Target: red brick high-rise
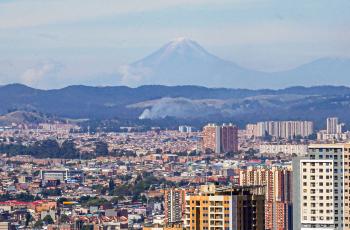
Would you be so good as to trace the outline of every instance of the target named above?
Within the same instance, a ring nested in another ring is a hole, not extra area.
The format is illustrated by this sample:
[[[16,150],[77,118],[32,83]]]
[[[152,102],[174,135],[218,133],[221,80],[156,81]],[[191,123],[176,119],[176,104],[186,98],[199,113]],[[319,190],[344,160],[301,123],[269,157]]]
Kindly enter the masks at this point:
[[[271,230],[275,229],[280,230],[291,230],[292,222],[292,173],[291,169],[287,168],[271,167],[273,168],[256,167],[252,167],[244,170],[240,170],[240,175],[239,182],[241,186],[258,185],[265,185],[265,230]]]
[[[204,151],[208,149],[209,149],[215,152],[215,153],[219,153],[220,151],[220,137],[221,133],[220,131],[220,127],[214,124],[209,124],[204,127],[202,132],[203,142],[203,149]]]
[[[234,125],[230,123],[231,124],[224,124],[220,126],[213,124],[209,124],[204,127],[203,130],[202,134],[203,138],[203,150],[210,149],[216,153],[237,152],[238,150],[238,130],[237,126]]]
[[[238,130],[237,126],[233,125],[231,123],[229,124],[223,124],[221,127],[221,152],[225,152],[223,153],[230,152],[237,152],[238,150]]]

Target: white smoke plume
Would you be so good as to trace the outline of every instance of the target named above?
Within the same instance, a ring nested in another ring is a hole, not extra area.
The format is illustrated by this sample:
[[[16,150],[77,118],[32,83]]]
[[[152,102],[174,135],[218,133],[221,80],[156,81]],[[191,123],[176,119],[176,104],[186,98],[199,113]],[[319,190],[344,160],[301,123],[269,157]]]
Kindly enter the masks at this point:
[[[139,119],[156,119],[168,117],[185,118],[189,118],[204,117],[222,112],[220,110],[221,106],[218,104],[212,102],[214,101],[207,101],[193,100],[185,98],[163,98],[156,101],[151,108],[146,108],[140,116]]]

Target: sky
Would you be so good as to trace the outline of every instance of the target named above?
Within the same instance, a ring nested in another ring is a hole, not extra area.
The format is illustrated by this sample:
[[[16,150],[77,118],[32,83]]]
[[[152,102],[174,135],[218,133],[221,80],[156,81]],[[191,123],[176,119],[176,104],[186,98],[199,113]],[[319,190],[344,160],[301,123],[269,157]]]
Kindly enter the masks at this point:
[[[196,41],[211,53],[245,67],[258,70],[271,72],[290,69],[319,58],[328,57],[350,58],[350,1],[346,0],[177,0],[168,1],[161,0],[0,0],[0,84],[19,83],[42,89],[59,88],[74,84],[97,85],[121,85],[118,74],[121,67],[145,57],[176,37],[186,37]]]

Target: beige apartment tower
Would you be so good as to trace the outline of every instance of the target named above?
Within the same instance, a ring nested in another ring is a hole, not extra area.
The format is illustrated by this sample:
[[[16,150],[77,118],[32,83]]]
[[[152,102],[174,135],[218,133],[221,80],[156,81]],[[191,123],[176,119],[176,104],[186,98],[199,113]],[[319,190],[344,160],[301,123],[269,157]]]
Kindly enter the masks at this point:
[[[199,194],[189,195],[186,196],[186,207],[184,227],[188,230],[264,230],[264,194],[263,187],[230,187],[218,188],[213,185],[205,185],[201,187],[201,191]]]

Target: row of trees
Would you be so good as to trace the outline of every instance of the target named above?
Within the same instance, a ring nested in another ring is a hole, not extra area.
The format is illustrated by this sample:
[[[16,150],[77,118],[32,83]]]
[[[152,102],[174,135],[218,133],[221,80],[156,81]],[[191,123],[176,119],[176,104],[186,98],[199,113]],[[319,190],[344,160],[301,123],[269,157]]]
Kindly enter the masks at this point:
[[[0,202],[2,202],[10,200],[14,200],[26,202],[30,202],[38,200],[42,200],[41,199],[38,195],[38,194],[35,196],[27,192],[21,192],[23,193],[15,194],[6,193],[0,195]],[[46,198],[49,196],[58,196],[62,195],[62,193],[61,189],[57,188],[55,189],[43,189],[41,193],[42,197]]]
[[[107,200],[103,198],[97,197],[84,196],[79,199],[79,203],[83,206],[87,207],[92,206],[101,206],[110,207],[115,204],[125,199],[125,197],[132,197],[132,201],[137,201],[146,202],[146,198],[141,194],[150,189],[152,185],[163,182],[152,176],[148,176],[146,177],[137,179],[134,184],[130,184],[126,183],[118,186],[114,183],[112,179],[109,182],[108,187],[104,187],[100,185],[95,186],[94,188],[99,191],[100,195],[106,195],[108,191],[108,194],[114,196],[114,197],[111,201],[107,201]]]
[[[96,149],[95,154],[81,154],[76,148],[75,143],[71,140],[66,140],[60,145],[56,140],[52,139],[46,139],[48,140],[38,141],[31,145],[27,146],[19,143],[17,144],[3,144],[5,143],[0,144],[0,152],[9,154],[10,156],[21,155],[30,155],[37,158],[51,158],[74,159],[80,159],[78,158],[89,159],[99,156],[105,156],[109,155],[108,149],[108,145],[104,142],[95,142]]]
[[[37,196],[34,196],[28,193],[22,193],[13,195],[13,194],[6,193],[1,195],[0,196],[0,202],[2,202],[10,200],[14,200],[26,202],[31,202],[36,200],[40,200],[41,198]]]
[[[54,158],[66,158],[68,159],[79,158],[79,151],[75,148],[75,144],[72,140],[68,140],[64,141],[61,146],[56,140],[50,139],[35,142],[33,145],[26,146],[21,144],[0,144],[0,152],[8,154],[12,156],[17,155],[30,155],[37,158],[45,158],[49,157]]]

